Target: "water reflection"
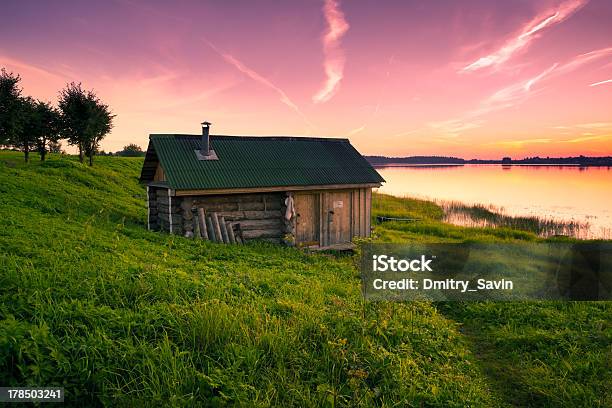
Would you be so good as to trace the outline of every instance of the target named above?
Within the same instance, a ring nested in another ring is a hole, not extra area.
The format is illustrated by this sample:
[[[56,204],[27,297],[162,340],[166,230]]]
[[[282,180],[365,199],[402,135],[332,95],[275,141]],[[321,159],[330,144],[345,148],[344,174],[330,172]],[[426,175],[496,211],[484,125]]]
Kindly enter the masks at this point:
[[[534,217],[540,220],[546,225],[557,222],[564,225],[572,225],[572,231],[558,231],[555,226],[548,235],[560,234],[578,236],[582,238],[608,238],[612,230],[612,169],[608,167],[553,166],[515,165],[459,165],[437,166],[422,165],[386,167],[377,169],[387,182],[378,191],[399,196],[409,196],[428,199],[441,202],[455,202],[492,208],[506,217]],[[464,225],[474,222],[468,220],[471,216],[460,215],[458,211],[454,211],[456,216],[448,221]]]

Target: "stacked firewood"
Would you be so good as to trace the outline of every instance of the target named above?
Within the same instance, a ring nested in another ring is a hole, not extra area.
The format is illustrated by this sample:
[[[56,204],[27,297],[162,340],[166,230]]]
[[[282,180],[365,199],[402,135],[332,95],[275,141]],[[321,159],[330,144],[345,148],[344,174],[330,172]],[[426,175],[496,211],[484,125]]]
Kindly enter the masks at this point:
[[[242,244],[244,241],[239,223],[235,222],[226,221],[224,216],[220,215],[216,212],[206,213],[204,208],[197,208],[196,220],[193,224],[195,225],[195,236],[209,241],[233,244]]]

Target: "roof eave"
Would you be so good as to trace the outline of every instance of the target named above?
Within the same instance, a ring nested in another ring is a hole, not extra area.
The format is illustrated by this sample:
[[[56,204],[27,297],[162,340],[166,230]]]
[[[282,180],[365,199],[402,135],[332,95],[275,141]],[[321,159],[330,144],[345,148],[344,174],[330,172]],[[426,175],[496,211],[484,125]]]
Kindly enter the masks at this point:
[[[224,194],[240,194],[251,193],[274,192],[317,191],[346,189],[365,188],[376,188],[380,187],[382,183],[357,183],[353,184],[343,184],[321,185],[282,186],[255,187],[241,188],[204,189],[175,189],[175,196],[209,195]]]

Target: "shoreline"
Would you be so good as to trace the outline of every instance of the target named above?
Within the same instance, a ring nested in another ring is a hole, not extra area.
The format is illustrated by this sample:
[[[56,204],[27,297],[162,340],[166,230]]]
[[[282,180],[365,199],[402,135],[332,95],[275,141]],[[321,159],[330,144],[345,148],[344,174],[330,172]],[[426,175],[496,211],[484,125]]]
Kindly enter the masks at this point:
[[[399,163],[377,164],[371,164],[375,168],[404,167],[452,167],[475,166],[494,166],[511,167],[515,166],[526,167],[576,167],[580,168],[587,167],[597,167],[612,168],[612,164],[556,164],[552,163],[548,164],[526,163],[514,163],[510,164],[502,163]]]

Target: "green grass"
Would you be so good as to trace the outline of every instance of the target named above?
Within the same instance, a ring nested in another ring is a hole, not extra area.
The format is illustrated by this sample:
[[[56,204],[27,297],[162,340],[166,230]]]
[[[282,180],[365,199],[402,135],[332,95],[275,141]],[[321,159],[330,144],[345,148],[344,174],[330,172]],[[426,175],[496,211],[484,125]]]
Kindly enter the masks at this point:
[[[502,406],[526,402],[541,406],[603,406],[609,402],[610,368],[610,303],[570,304],[499,304],[363,303],[355,260],[349,255],[305,254],[299,250],[261,243],[242,246],[222,245],[146,231],[145,189],[137,183],[142,158],[99,157],[93,169],[70,157],[52,156],[48,162],[23,164],[19,153],[0,152],[0,386],[64,386],[68,406],[458,406]],[[388,223],[376,226],[377,241],[402,241],[410,240],[454,242],[470,239],[489,241],[522,239],[537,240],[533,234],[505,229],[468,229],[441,223],[441,210],[432,203],[375,196],[375,214],[421,218],[416,223]]]
[[[438,311],[460,325],[460,332],[469,342],[471,351],[477,359],[477,364],[488,380],[495,394],[502,397],[503,403],[513,406],[550,406],[583,407],[612,406],[612,304],[608,302],[466,302],[437,303]],[[434,211],[432,202],[374,194],[372,215],[405,218],[418,218],[420,222],[385,222],[376,226],[376,240],[387,242],[489,242],[544,241],[534,233],[506,228],[469,228],[444,223],[442,210]],[[558,237],[547,241],[573,241],[567,238]]]
[[[373,197],[372,212],[374,219],[378,216],[386,216],[396,218],[415,219],[419,221],[389,221],[377,224],[374,237],[376,242],[498,242],[522,240],[533,241],[538,240],[538,236],[531,232],[504,227],[498,228],[478,228],[457,226],[443,222],[444,214],[443,209],[432,202],[408,198],[401,198],[388,195],[374,193]]]

